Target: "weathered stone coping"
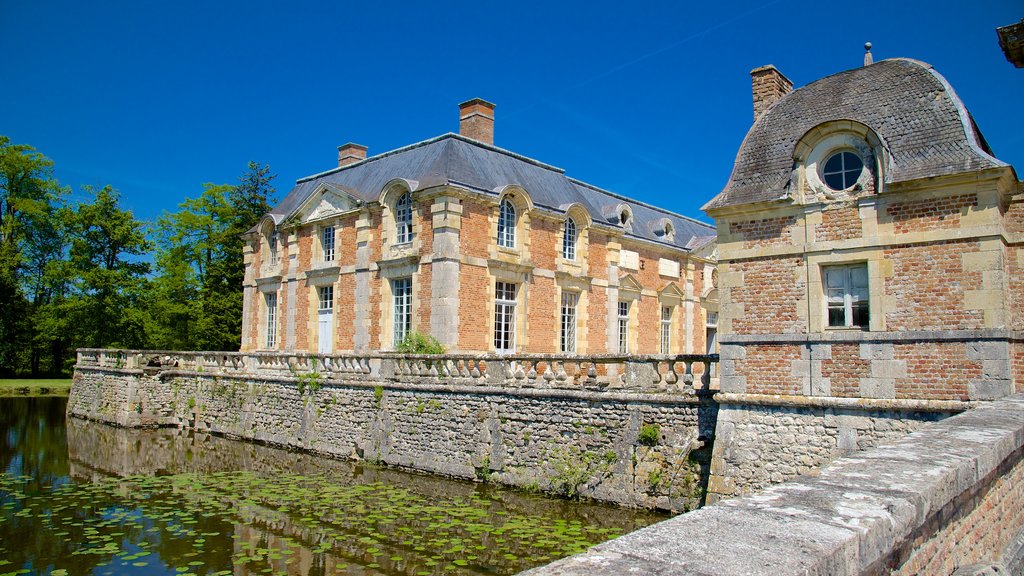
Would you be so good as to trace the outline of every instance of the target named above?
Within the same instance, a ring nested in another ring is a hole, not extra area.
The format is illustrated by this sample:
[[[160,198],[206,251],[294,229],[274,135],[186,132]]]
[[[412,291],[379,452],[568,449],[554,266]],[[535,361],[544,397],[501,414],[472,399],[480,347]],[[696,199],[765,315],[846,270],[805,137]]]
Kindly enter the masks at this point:
[[[293,378],[299,376],[320,380],[350,380],[404,382],[525,389],[529,388],[595,390],[625,390],[656,394],[673,393],[692,396],[696,391],[707,392],[712,388],[711,366],[719,360],[718,355],[656,355],[470,354],[419,355],[383,352],[359,354],[317,354],[305,352],[213,352],[105,349],[83,349],[78,349],[76,369],[104,368],[118,370],[126,369],[154,375],[176,370],[194,371],[209,374],[244,376],[259,378]]]
[[[754,495],[730,500],[688,513],[597,546],[589,551],[525,573],[530,575],[713,574],[830,575],[885,574],[898,570],[913,573],[934,562],[953,567],[1002,560],[1013,570],[1021,569],[1014,542],[1020,535],[1020,490],[1004,490],[1015,485],[1009,474],[1020,475],[1024,450],[1024,394],[992,402],[928,426],[891,445],[874,448],[835,461],[815,477],[805,476]],[[955,526],[970,528],[966,536],[950,529]]]
[[[833,330],[809,334],[744,334],[722,335],[719,340],[721,344],[779,344],[831,342],[882,342],[905,341],[909,342],[930,341],[962,341],[1005,340],[1024,341],[1024,331],[1019,331],[1000,329],[985,329],[983,330],[931,330],[871,332],[856,330]]]
[[[949,400],[905,399],[881,399],[813,396],[753,394],[720,392],[715,395],[715,400],[722,405],[732,404],[736,405],[781,406],[799,408],[808,408],[866,410],[889,410],[931,412],[961,412],[980,405],[980,402]]]

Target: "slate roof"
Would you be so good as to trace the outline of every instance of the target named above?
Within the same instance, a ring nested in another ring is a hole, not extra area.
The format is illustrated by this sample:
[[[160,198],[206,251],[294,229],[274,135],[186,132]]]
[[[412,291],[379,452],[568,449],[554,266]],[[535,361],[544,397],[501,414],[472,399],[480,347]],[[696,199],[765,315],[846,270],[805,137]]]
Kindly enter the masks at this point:
[[[269,214],[277,225],[293,214],[321,183],[341,190],[363,202],[377,202],[385,184],[397,178],[416,181],[418,189],[450,184],[494,196],[506,185],[519,185],[528,192],[536,206],[563,213],[574,202],[587,210],[594,222],[619,227],[616,211],[614,219],[604,216],[621,204],[628,205],[633,215],[632,236],[663,243],[685,250],[691,239],[698,236],[714,235],[714,226],[614,194],[567,177],[563,170],[514,153],[455,134],[450,133],[432,139],[369,158],[357,163],[298,180],[296,185]],[[675,238],[669,243],[660,233],[663,228],[653,229],[665,219],[672,223]]]
[[[855,120],[870,127],[882,140],[890,156],[885,182],[898,182],[959,173],[1007,165],[995,158],[966,109],[946,80],[928,64],[910,59],[891,59],[828,76],[794,91],[777,101],[754,123],[740,147],[730,179],[721,193],[704,206],[704,210],[781,199],[788,193],[795,147],[801,137],[817,125],[834,120]]]

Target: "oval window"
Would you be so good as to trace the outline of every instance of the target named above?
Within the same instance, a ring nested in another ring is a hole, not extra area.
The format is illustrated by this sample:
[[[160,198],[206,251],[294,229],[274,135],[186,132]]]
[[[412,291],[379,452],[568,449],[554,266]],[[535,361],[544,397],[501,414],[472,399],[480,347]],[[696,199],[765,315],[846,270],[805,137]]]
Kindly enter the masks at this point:
[[[853,186],[857,181],[863,171],[864,165],[859,156],[849,151],[842,151],[834,154],[828,158],[822,171],[822,178],[827,186],[836,191],[845,190]]]

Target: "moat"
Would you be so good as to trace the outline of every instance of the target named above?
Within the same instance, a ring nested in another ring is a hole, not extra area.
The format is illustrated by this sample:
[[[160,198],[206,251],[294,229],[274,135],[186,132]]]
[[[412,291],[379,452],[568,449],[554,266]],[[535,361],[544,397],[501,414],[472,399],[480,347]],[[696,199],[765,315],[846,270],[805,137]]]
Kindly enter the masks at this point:
[[[252,443],[173,429],[131,430],[65,417],[66,398],[0,398],[0,574],[334,574],[510,574],[578,552],[592,545],[664,519],[664,515],[590,503],[571,502],[469,482],[451,480],[310,455]]]

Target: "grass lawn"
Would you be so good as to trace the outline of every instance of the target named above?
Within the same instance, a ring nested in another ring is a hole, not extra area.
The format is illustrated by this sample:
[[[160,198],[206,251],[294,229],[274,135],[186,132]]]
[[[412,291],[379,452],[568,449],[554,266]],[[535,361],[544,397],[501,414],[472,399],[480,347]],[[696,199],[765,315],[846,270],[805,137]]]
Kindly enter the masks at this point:
[[[0,396],[42,396],[46,395],[59,396],[67,396],[70,390],[72,383],[72,379],[0,379]]]

